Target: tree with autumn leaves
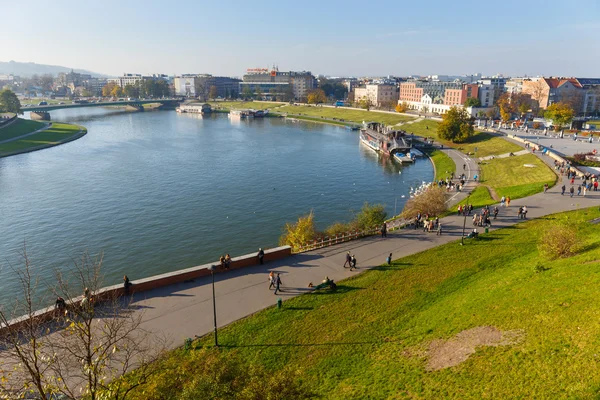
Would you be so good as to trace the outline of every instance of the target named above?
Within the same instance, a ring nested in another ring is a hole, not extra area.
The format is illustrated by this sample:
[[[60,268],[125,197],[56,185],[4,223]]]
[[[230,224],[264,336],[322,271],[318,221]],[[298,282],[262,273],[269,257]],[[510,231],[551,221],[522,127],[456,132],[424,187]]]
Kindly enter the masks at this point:
[[[565,102],[558,102],[552,104],[548,106],[544,114],[544,118],[551,120],[554,126],[556,131],[560,131],[563,126],[570,124],[574,117],[575,113],[571,105]]]
[[[503,93],[499,98],[496,104],[498,108],[502,121],[506,123],[511,119],[513,114],[519,113],[521,117],[528,112],[531,108],[531,97],[525,94],[517,93]]]
[[[474,130],[472,120],[468,113],[465,109],[456,107],[451,107],[449,111],[443,115],[443,120],[438,127],[437,133],[440,138],[446,140],[456,143],[464,142],[474,134]]]
[[[307,103],[310,104],[317,104],[324,103],[327,101],[327,97],[323,89],[316,89],[310,91],[307,96]]]

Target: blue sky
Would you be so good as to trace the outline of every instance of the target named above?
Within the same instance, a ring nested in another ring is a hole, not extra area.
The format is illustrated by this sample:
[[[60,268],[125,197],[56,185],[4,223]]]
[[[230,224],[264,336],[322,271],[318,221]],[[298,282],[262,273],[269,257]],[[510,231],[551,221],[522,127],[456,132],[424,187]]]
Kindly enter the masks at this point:
[[[179,74],[184,73],[208,73],[241,77],[246,68],[265,67],[276,64],[283,70],[305,70],[334,76],[460,74],[474,73],[516,75],[547,75],[600,76],[600,0],[543,1],[531,0],[492,2],[467,0],[463,1],[364,1],[293,1],[182,0],[167,2],[145,1],[29,0],[25,3],[14,0],[4,0],[0,28],[0,61],[28,61],[86,69],[111,75],[127,72]]]

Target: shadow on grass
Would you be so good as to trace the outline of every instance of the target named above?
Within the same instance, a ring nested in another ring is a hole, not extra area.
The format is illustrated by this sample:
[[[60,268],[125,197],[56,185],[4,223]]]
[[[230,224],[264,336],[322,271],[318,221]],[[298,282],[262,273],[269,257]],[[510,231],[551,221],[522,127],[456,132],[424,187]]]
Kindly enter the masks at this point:
[[[318,289],[313,291],[312,294],[317,295],[343,294],[357,290],[364,290],[364,288],[355,287],[343,285],[338,284],[335,290],[332,290],[328,288]]]
[[[369,345],[385,343],[389,341],[383,340],[373,340],[369,341],[356,341],[340,342],[318,343],[276,343],[254,344],[245,344],[241,345],[231,344],[221,344],[220,347],[227,348],[242,348],[265,347],[319,347],[342,346]]]

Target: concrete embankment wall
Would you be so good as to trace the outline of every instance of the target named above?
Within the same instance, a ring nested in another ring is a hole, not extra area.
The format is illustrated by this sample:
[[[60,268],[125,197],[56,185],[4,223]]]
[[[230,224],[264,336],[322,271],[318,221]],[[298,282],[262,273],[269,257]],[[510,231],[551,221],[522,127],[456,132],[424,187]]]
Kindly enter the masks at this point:
[[[214,273],[227,273],[227,271],[219,267],[219,263],[215,262],[141,279],[137,280],[131,281],[132,285],[129,290],[129,294],[142,292],[211,275],[210,267],[214,265],[218,266]],[[125,294],[123,284],[116,285],[105,287],[92,294],[95,302],[99,302],[106,301]],[[257,253],[254,253],[232,258],[230,270],[240,269],[256,265],[258,261]],[[283,246],[264,250],[265,254],[264,259],[265,262],[281,259],[291,255],[291,246]],[[52,320],[55,316],[55,311],[53,306],[36,311],[32,317],[36,323],[41,323]],[[29,321],[27,316],[10,320],[8,326],[0,325],[0,335],[7,329],[12,329],[21,330]],[[70,305],[78,305],[82,299],[81,296],[66,302]]]

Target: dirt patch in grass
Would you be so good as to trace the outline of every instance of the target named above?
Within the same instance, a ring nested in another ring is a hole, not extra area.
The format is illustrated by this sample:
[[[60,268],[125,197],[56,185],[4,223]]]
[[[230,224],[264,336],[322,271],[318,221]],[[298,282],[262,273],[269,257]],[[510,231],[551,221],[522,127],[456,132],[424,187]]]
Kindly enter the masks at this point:
[[[492,326],[483,326],[469,329],[461,332],[454,337],[448,340],[436,339],[429,344],[429,348],[427,352],[427,370],[432,371],[440,370],[458,365],[468,359],[470,355],[474,354],[477,348],[483,346],[503,346],[517,343],[522,339],[523,331],[502,331]]]

